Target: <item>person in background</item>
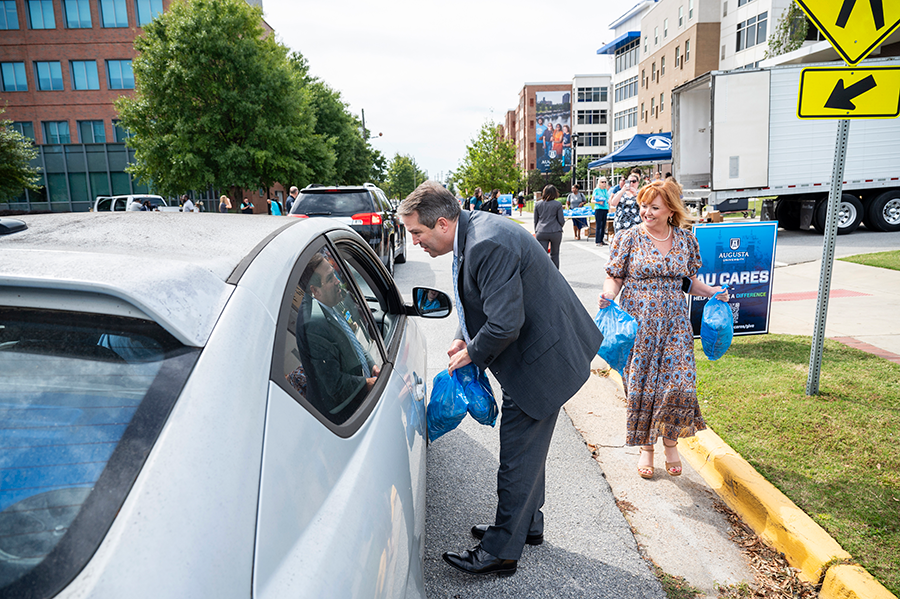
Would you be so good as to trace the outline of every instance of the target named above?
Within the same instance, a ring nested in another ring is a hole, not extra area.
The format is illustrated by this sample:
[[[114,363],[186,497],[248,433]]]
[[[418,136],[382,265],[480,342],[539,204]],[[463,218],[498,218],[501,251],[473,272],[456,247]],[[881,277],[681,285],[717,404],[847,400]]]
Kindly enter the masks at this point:
[[[563,156],[563,140],[564,134],[561,124],[556,124],[552,134],[552,147],[556,158],[562,160]]]
[[[534,223],[535,237],[545,251],[549,248],[550,257],[554,265],[559,269],[559,252],[563,231],[563,226],[565,221],[562,204],[557,200],[559,193],[554,185],[546,185],[542,192],[542,198],[534,205]]]
[[[488,200],[486,200],[482,206],[481,210],[483,211],[490,212],[495,214],[499,214],[499,189],[493,189],[490,196]]]
[[[563,135],[562,158],[562,165],[565,167],[571,165],[572,158],[572,154],[571,131],[569,125],[563,125]]]
[[[278,216],[282,215],[281,207],[276,197],[276,200],[268,199],[267,198],[268,214]]]
[[[640,174],[632,172],[625,181],[622,188],[610,201],[610,207],[615,208],[614,223],[614,231],[616,235],[621,231],[641,224],[641,219],[637,199],[638,188]]]
[[[144,201],[141,207],[141,211],[152,211],[155,209],[149,200],[144,200]]]
[[[536,149],[539,150],[537,157],[538,161],[544,156],[546,152],[543,141],[545,132],[547,128],[544,123],[544,119],[540,117],[536,119],[535,136]]]
[[[696,275],[702,263],[697,239],[684,226],[690,220],[680,194],[680,186],[673,181],[657,181],[640,190],[637,197],[642,223],[621,231],[613,237],[602,294],[598,297],[598,308],[605,308],[619,295],[619,305],[637,320],[639,328],[631,354],[621,375],[626,392],[627,410],[626,446],[640,446],[638,475],[648,479],[653,477],[653,452],[656,439],[663,438],[666,471],[672,476],[679,476],[683,470],[677,449],[678,438],[691,436],[706,427],[697,399],[693,332],[684,292],[708,298],[721,291],[706,284]],[[718,296],[727,303],[728,293]]]
[[[524,192],[520,191],[517,197],[517,206],[520,217],[525,206],[525,201]]]
[[[577,184],[574,184],[571,188],[571,193],[568,194],[566,203],[566,207],[571,210],[582,207],[585,203],[585,198]],[[576,241],[581,239],[581,230],[587,226],[586,220],[583,218],[574,218],[573,216],[572,222]]]
[[[483,201],[483,193],[480,187],[476,187],[473,197],[466,200],[463,205],[463,208],[468,210],[475,211],[479,211],[482,209]]]
[[[220,200],[218,208],[220,213],[226,213],[230,211],[232,207],[232,205],[229,197],[225,195],[220,196]]]
[[[194,204],[186,194],[181,196],[181,200],[182,212],[194,212]]]
[[[291,186],[289,190],[289,194],[285,201],[285,213],[290,214],[293,205],[296,199],[299,194],[299,189],[295,186]]]
[[[254,214],[254,206],[246,196],[242,201],[240,209],[242,214]]]
[[[597,186],[593,191],[593,206],[595,214],[595,241],[596,245],[601,246],[605,245],[604,241],[606,232],[607,218],[609,207],[609,195],[608,182],[606,178],[601,176],[598,180]]]

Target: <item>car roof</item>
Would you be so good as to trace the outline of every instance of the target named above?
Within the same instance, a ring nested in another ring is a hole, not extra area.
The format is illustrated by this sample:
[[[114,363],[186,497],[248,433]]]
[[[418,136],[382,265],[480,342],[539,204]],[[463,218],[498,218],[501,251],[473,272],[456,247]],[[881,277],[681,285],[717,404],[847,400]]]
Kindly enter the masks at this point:
[[[241,274],[256,254],[275,236],[290,230],[299,251],[313,236],[340,225],[329,219],[298,219],[263,215],[247,216],[215,213],[196,215],[165,213],[76,213],[27,215],[16,217],[27,224],[28,229],[0,237],[3,259],[0,263],[0,304],[59,308],[61,304],[70,310],[95,311],[102,301],[114,313],[157,321],[185,344],[197,347],[203,346]],[[109,297],[128,303],[117,306]]]

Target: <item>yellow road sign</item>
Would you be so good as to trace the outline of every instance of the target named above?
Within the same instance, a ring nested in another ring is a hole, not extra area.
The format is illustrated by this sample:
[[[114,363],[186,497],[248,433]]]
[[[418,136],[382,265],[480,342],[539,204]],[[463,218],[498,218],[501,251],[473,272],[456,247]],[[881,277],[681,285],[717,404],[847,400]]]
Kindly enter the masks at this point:
[[[900,66],[894,67],[817,67],[803,69],[801,73],[798,100],[798,117],[802,119],[855,119],[894,118],[900,115]]]
[[[889,35],[900,26],[900,0],[797,0],[800,6],[846,62],[854,66],[870,53]]]

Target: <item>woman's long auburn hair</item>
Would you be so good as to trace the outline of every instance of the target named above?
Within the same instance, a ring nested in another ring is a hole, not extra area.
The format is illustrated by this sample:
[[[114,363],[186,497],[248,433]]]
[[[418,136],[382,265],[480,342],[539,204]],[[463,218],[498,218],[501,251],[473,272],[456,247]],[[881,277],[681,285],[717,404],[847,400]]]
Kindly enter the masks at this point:
[[[669,217],[668,221],[670,225],[681,228],[690,223],[692,220],[681,197],[682,187],[673,179],[669,178],[664,181],[655,181],[643,187],[639,192],[637,198],[638,205],[645,205],[651,203],[655,196],[659,196],[667,208],[671,210],[673,214]]]

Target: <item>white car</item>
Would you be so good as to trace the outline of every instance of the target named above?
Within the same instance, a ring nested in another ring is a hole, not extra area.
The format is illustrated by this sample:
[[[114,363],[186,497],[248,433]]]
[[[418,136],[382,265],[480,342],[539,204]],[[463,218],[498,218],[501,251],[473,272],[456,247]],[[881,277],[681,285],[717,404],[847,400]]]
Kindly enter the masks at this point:
[[[426,357],[424,340],[412,318],[420,309],[404,304],[388,272],[369,247],[352,229],[329,219],[238,218],[210,213],[202,222],[166,213],[150,220],[136,215],[84,214],[22,215],[23,226],[0,222],[0,472],[0,597],[68,598],[259,597],[424,598],[424,570]],[[448,316],[451,299],[441,292],[442,309],[427,316]]]
[[[113,212],[142,211],[141,208],[144,202],[149,202],[154,211],[181,211],[178,207],[169,207],[166,202],[161,196],[149,194],[140,194],[136,195],[98,196],[91,211],[94,212]]]

